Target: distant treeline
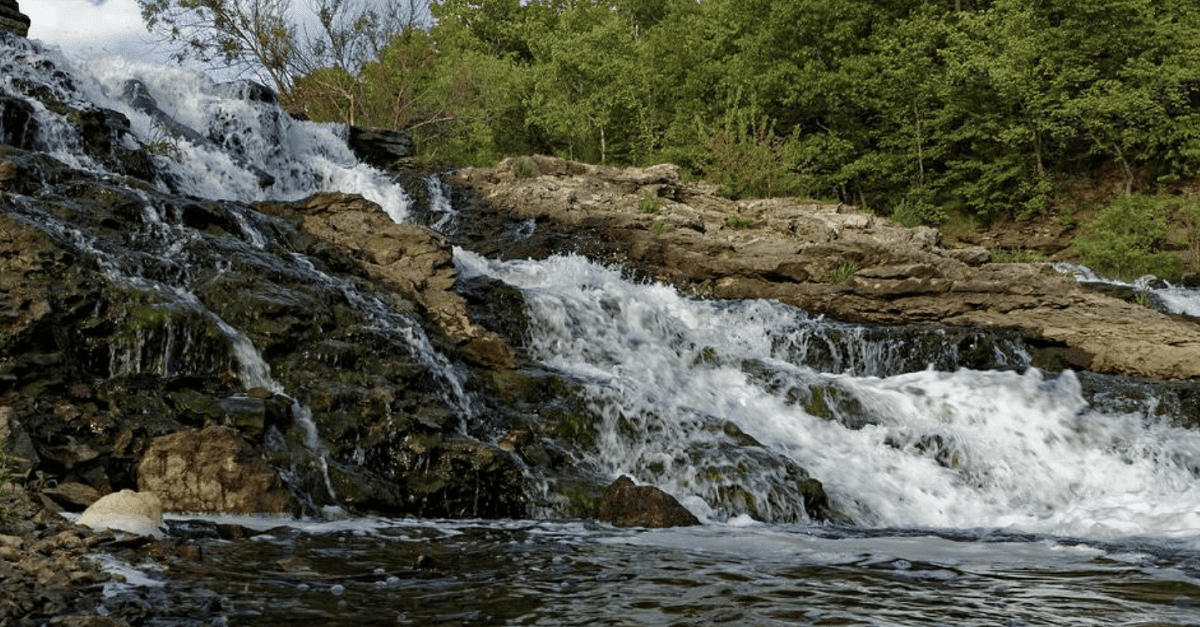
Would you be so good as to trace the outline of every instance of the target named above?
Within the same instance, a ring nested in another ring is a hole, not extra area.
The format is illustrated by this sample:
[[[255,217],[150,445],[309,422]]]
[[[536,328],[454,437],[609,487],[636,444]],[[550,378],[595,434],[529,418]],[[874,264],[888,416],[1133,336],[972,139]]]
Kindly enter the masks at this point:
[[[986,220],[1032,215],[1048,207],[1066,182],[1093,175],[1102,165],[1118,173],[1127,191],[1153,189],[1195,176],[1200,165],[1200,5],[1193,0],[577,0],[446,0],[433,4],[434,27],[407,29],[355,75],[341,69],[319,69],[296,79],[288,97],[314,119],[410,129],[422,155],[469,164],[489,164],[506,155],[546,153],[592,162],[638,165],[669,161],[722,185],[730,196],[800,195],[844,201],[910,222],[938,223],[950,211]]]

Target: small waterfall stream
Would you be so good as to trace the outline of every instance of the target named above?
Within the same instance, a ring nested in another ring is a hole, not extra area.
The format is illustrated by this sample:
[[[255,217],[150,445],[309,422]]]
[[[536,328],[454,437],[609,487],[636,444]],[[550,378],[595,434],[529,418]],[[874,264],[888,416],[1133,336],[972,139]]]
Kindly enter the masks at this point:
[[[13,215],[69,246],[132,299],[112,306],[144,330],[103,348],[110,376],[178,378],[227,368],[241,393],[257,388],[288,398],[305,449],[279,471],[309,492],[308,518],[170,516],[172,537],[204,548],[201,557],[160,556],[167,566],[112,559],[110,568],[130,575],[108,590],[106,611],[154,607],[153,625],[290,625],[301,619],[331,624],[590,624],[1198,625],[1200,617],[1200,431],[1178,427],[1140,387],[1136,403],[1091,403],[1082,385],[1125,389],[1100,377],[1039,371],[1017,335],[930,327],[910,332],[824,320],[773,302],[696,300],[665,286],[631,282],[622,272],[579,257],[502,261],[455,249],[459,278],[494,280],[519,291],[525,302],[524,358],[580,395],[595,428],[595,441],[553,458],[558,468],[594,470],[609,479],[625,474],[677,496],[705,525],[664,531],[624,530],[581,520],[450,520],[330,515],[349,459],[391,469],[411,453],[386,440],[402,421],[433,424],[451,415],[457,434],[500,439],[485,423],[497,405],[477,395],[482,386],[419,323],[352,279],[332,275],[323,261],[280,244],[280,223],[247,203],[294,200],[322,191],[362,194],[399,223],[413,213],[412,198],[388,175],[355,161],[338,126],[294,122],[269,103],[235,96],[191,72],[99,58],[51,82],[57,98],[112,108],[130,118],[132,147],[155,145],[167,188],[188,200],[160,207],[148,189],[113,192],[138,228],[88,236],[70,218],[88,207],[47,207],[34,194],[5,197]],[[401,381],[437,400],[435,411],[388,401],[390,380],[369,388],[377,398],[348,397],[338,381],[314,381],[269,365],[291,326],[251,336],[236,305],[218,312],[207,297],[226,281],[236,290],[251,268],[270,278],[272,303],[329,333],[341,312],[352,311],[349,333],[312,344],[311,359],[287,364],[335,363],[348,378],[367,357],[350,342],[389,347],[390,369],[419,371]],[[37,103],[41,151],[100,178],[118,178],[82,152],[71,123]],[[117,98],[132,77],[141,80],[173,120],[226,139],[204,146],[165,137],[160,123]],[[65,61],[31,44],[5,40],[9,72],[0,78],[4,92]],[[425,180],[433,228],[450,231],[458,216],[439,180]],[[330,406],[379,419],[360,433],[296,400],[310,393]],[[824,484],[834,517],[813,522],[804,504],[806,480]],[[321,434],[336,427],[356,443],[337,452]],[[278,425],[268,425],[263,439],[296,454]],[[317,392],[283,385],[284,376],[328,386]],[[186,318],[205,332],[182,332],[175,321]],[[319,464],[321,479],[304,478],[305,464]],[[265,188],[247,162],[274,178]],[[547,479],[526,468],[532,487]]]

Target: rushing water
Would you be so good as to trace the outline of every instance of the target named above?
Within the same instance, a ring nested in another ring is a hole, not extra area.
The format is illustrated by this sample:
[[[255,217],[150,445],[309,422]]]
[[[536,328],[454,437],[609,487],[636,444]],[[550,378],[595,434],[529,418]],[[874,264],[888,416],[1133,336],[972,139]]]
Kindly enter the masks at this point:
[[[456,259],[462,276],[485,275],[520,288],[528,302],[530,357],[583,387],[601,424],[596,450],[577,462],[667,489],[705,522],[702,527],[661,531],[625,530],[579,521],[284,520],[175,517],[170,536],[203,550],[186,558],[132,563],[110,559],[109,568],[127,574],[126,583],[111,586],[109,604],[153,607],[156,625],[224,624],[289,625],[304,619],[330,625],[658,625],[734,624],[755,625],[1200,625],[1200,435],[1156,418],[1151,408],[1123,413],[1090,407],[1074,374],[1040,373],[1018,343],[988,347],[991,370],[960,368],[975,340],[958,336],[935,351],[914,353],[910,344],[871,328],[823,320],[777,303],[696,301],[664,286],[629,282],[620,271],[576,257],[500,262],[458,249]],[[187,194],[245,201],[300,198],[315,191],[353,191],[379,202],[396,221],[408,217],[409,197],[383,174],[354,161],[336,127],[294,122],[268,107],[221,97],[205,79],[178,70],[98,58],[79,74],[83,92],[96,103],[126,112],[144,143],[160,132],[153,120],[114,98],[127,78],[139,77],[173,118],[192,127],[231,126],[246,141],[221,149],[177,143],[172,167]],[[443,368],[444,398],[468,420],[474,407],[458,376],[415,327],[381,312],[430,367]],[[782,482],[785,464],[802,466],[826,486],[838,523],[813,523]],[[261,358],[240,332],[218,321],[235,342],[246,385],[277,388]],[[429,183],[438,225],[449,225],[455,211],[433,180]],[[764,523],[720,503],[734,484]],[[65,140],[45,148],[79,167],[93,167]],[[726,446],[734,431],[759,443],[752,457]],[[245,215],[246,245],[262,249],[266,238]],[[244,161],[271,173],[277,183],[264,191]],[[298,258],[290,271],[311,273],[313,281],[332,281]],[[135,270],[114,265],[112,273],[141,282]],[[177,292],[175,304],[200,308],[185,292]],[[42,111],[45,129],[65,123]],[[1171,295],[1191,304],[1194,292]],[[933,329],[932,341],[952,332]]]

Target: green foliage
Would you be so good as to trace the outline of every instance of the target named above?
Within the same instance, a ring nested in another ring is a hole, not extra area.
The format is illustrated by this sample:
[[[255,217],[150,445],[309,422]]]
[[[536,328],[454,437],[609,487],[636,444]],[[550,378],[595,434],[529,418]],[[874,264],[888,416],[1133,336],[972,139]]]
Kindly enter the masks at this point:
[[[986,222],[1001,218],[1023,219],[1054,209],[1061,181],[1090,176],[1102,163],[1117,167],[1126,190],[1190,178],[1200,171],[1200,96],[1200,9],[1184,2],[1145,0],[992,0],[974,3],[738,0],[617,0],[605,3],[550,0],[443,0],[432,7],[438,23],[428,30],[406,29],[381,50],[378,63],[327,64],[307,70],[293,91],[314,118],[411,129],[419,153],[468,164],[494,163],[506,156],[542,153],[595,162],[640,165],[669,161],[713,181],[728,198],[799,195],[833,199],[891,216],[905,225],[942,224],[950,211]]]
[[[286,95],[296,78],[321,68],[335,68],[354,73],[365,62],[377,56],[382,48],[397,34],[425,22],[428,0],[314,0],[307,6],[317,18],[314,29],[297,21],[293,3],[288,0],[138,0],[143,20],[148,30],[174,48],[170,56],[177,61],[194,59],[211,67],[250,73],[272,83],[279,94]]]
[[[994,250],[989,253],[990,262],[995,263],[1032,263],[1043,262],[1046,260],[1044,255],[1035,251],[1030,251],[1022,249],[1014,249],[1005,251],[998,250]]]
[[[671,230],[671,226],[662,221],[657,221],[652,224],[652,229],[655,234],[661,235],[666,233]]]
[[[860,268],[858,263],[853,260],[845,260],[831,273],[830,282],[836,284],[846,283]]]
[[[753,223],[755,221],[751,218],[736,215],[732,215],[727,218],[726,225],[734,229],[741,229],[750,227]]]
[[[1180,259],[1172,254],[1161,250],[1167,231],[1166,217],[1175,203],[1170,199],[1145,195],[1126,195],[1118,198],[1078,235],[1072,245],[1090,267],[1102,274],[1125,280],[1131,280],[1146,274],[1154,274],[1163,278],[1174,278],[1180,276],[1182,269]]]
[[[518,158],[515,162],[515,167],[514,165],[515,172],[518,178],[532,178],[534,175],[534,171],[528,160],[524,158]]]
[[[656,214],[661,210],[662,202],[657,198],[655,198],[648,195],[641,196],[639,203],[639,211],[644,214]]]
[[[778,137],[774,131],[774,123],[762,117],[755,121],[746,109],[735,108],[728,112],[719,128],[702,127],[701,132],[704,142],[699,164],[709,180],[718,184],[721,195],[731,199],[744,198],[758,198],[796,194],[801,188],[800,179],[791,171],[786,158],[786,140]]]
[[[933,202],[932,195],[927,189],[918,187],[911,190],[908,196],[893,210],[892,218],[904,226],[911,227],[922,225],[939,225],[947,219],[947,214],[944,208],[939,206]]]

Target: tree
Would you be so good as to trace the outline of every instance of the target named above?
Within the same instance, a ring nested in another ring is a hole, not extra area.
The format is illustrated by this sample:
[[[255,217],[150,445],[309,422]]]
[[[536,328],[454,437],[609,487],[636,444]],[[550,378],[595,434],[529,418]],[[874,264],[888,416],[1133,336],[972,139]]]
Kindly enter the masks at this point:
[[[355,74],[361,64],[375,57],[381,49],[406,27],[423,22],[428,8],[428,0],[314,0],[308,20],[297,19],[290,0],[138,0],[147,29],[158,34],[176,50],[170,56],[180,62],[193,58],[210,67],[222,67],[253,75],[270,82],[281,95],[285,95],[297,77],[323,67],[331,67]],[[310,33],[307,24],[313,24],[315,33]]]

